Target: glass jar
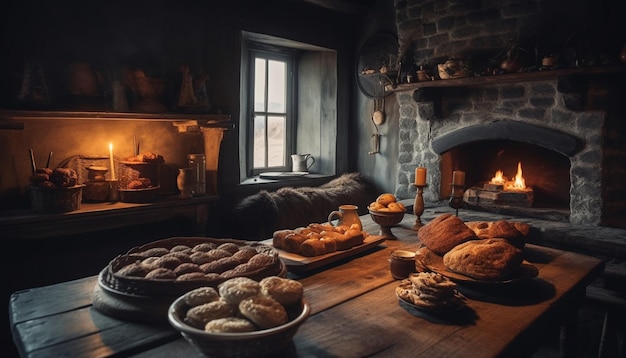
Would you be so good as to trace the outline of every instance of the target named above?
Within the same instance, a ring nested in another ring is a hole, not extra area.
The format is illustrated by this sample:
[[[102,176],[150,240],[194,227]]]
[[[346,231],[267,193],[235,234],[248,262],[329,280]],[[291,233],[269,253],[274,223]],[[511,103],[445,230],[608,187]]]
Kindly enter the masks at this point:
[[[204,154],[188,154],[188,164],[193,170],[194,183],[191,194],[194,196],[200,196],[206,194],[206,158]]]

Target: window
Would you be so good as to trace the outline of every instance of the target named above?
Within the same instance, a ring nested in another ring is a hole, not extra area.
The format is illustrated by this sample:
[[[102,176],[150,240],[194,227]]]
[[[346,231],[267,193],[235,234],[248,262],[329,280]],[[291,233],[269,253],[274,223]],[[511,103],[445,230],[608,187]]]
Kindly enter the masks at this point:
[[[249,125],[251,138],[248,142],[248,154],[251,158],[252,166],[250,172],[254,175],[267,171],[287,171],[289,164],[289,154],[293,152],[293,129],[295,120],[293,99],[294,95],[294,87],[293,68],[295,64],[295,55],[279,48],[270,53],[265,45],[263,50],[251,47],[249,56],[251,75],[251,92],[250,96],[252,111]]]
[[[337,52],[330,49],[269,35],[242,31],[241,53],[242,57],[241,64],[239,135],[240,151],[239,171],[241,182],[257,183],[248,179],[264,172],[287,171],[292,170],[291,155],[297,153],[310,154],[317,159],[309,171],[315,174],[333,175],[336,171],[338,145],[345,152],[347,148],[347,141],[338,142],[338,127],[347,128],[347,120],[339,124],[337,116],[347,117],[347,106],[339,106]]]

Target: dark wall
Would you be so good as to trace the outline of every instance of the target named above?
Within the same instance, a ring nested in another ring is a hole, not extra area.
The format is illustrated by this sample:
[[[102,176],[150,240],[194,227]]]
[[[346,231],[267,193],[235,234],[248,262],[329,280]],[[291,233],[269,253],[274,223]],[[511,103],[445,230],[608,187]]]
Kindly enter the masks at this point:
[[[355,14],[336,12],[301,1],[162,1],[68,1],[56,2],[36,0],[3,4],[0,14],[0,109],[72,109],[76,104],[68,100],[67,78],[69,65],[73,62],[88,63],[98,75],[99,84],[96,102],[89,103],[94,110],[111,110],[105,94],[112,75],[121,73],[124,68],[142,68],[147,74],[164,78],[167,82],[164,101],[169,110],[176,111],[177,81],[181,65],[188,65],[193,73],[206,72],[209,76],[207,88],[213,111],[230,114],[237,125],[240,113],[240,30],[246,30],[313,44],[338,51],[338,132],[346,133],[351,117],[349,105],[354,77],[352,63],[363,19]],[[2,295],[6,307],[9,293],[16,289],[49,284],[96,273],[117,253],[121,253],[133,245],[169,236],[184,235],[184,223],[163,223],[160,228],[148,231],[129,230],[61,240],[51,239],[20,263],[20,269],[7,268],[16,278],[4,287]],[[236,131],[228,131],[223,141],[220,157],[219,187],[231,189],[239,184],[239,143]],[[18,100],[26,63],[35,59],[43,65],[50,101],[25,103]],[[341,150],[336,162],[339,173],[348,171],[348,150]],[[56,260],[72,264],[55,267]],[[24,244],[39,247],[39,242]],[[347,140],[340,143],[347,149]],[[5,337],[10,334],[4,329],[2,333]]]
[[[351,84],[353,80],[352,61],[361,18],[352,14],[333,11],[301,1],[273,1],[203,1],[113,1],[92,3],[35,1],[9,4],[3,13],[1,46],[3,54],[0,58],[0,107],[7,108],[24,106],[17,99],[24,74],[24,64],[36,58],[43,65],[51,102],[44,104],[53,109],[66,106],[68,94],[67,82],[69,65],[74,62],[87,62],[99,77],[100,110],[110,109],[104,96],[113,76],[122,74],[126,69],[139,68],[151,75],[167,80],[164,101],[169,110],[176,111],[180,67],[187,64],[194,74],[204,72],[208,74],[207,90],[213,111],[230,114],[238,123],[240,107],[239,99],[240,91],[240,30],[257,32],[313,44],[338,51],[338,106],[339,130],[348,128]],[[220,169],[220,187],[227,187],[239,184],[239,143],[235,132],[228,132],[224,139]],[[340,173],[347,171],[347,153],[342,150],[337,162]]]

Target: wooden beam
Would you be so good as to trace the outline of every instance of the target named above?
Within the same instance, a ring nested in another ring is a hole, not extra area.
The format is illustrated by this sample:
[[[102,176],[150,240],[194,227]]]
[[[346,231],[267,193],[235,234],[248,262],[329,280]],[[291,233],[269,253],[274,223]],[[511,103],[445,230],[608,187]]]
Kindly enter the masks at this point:
[[[363,15],[368,11],[371,1],[367,0],[291,0],[295,1],[307,3],[317,6],[323,7],[330,10],[343,13],[355,15]]]

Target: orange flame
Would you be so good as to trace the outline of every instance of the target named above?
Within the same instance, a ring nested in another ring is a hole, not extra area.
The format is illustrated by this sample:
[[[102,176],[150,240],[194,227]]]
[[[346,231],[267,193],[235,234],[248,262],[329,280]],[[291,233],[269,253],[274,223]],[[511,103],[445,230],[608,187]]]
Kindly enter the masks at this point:
[[[490,183],[495,184],[504,184],[506,180],[507,179],[503,177],[503,173],[501,170],[497,170],[494,177],[491,179]]]
[[[497,170],[494,177],[490,180],[489,184],[499,184],[504,185],[505,190],[522,190],[526,188],[525,182],[522,171],[521,162],[518,162],[518,167],[516,175],[514,180],[509,181],[505,176],[504,178],[502,170]]]
[[[522,175],[522,173],[521,162],[518,162],[518,168],[517,172],[513,186],[516,189],[524,189],[526,188],[525,184],[525,180]]]

